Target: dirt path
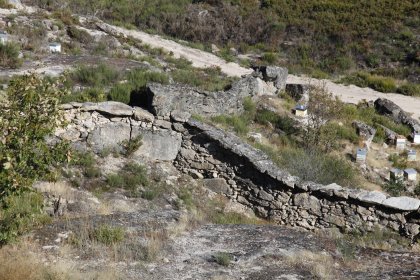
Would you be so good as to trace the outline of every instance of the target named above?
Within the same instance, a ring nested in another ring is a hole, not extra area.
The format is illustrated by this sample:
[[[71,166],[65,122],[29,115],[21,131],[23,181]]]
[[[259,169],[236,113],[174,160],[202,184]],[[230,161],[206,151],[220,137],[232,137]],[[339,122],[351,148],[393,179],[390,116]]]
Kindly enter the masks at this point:
[[[141,31],[133,30],[129,30],[103,23],[99,23],[107,33],[118,34],[128,36],[141,41],[155,48],[162,48],[167,51],[171,51],[176,58],[184,57],[191,61],[195,67],[205,67],[218,66],[226,74],[230,76],[241,76],[245,74],[249,74],[253,71],[243,67],[236,63],[229,63],[213,54],[203,51],[182,45],[173,41],[161,37],[157,35],[152,35]],[[293,75],[289,75],[288,79],[288,83],[306,83],[317,84],[324,83],[329,91],[338,96],[345,102],[350,103],[357,103],[363,99],[370,100],[375,100],[378,98],[385,98],[390,99],[406,111],[413,114],[413,118],[420,119],[420,98],[410,97],[397,94],[384,94],[368,88],[362,88],[352,85],[348,86],[334,83],[328,80],[310,79],[306,77],[301,77]]]

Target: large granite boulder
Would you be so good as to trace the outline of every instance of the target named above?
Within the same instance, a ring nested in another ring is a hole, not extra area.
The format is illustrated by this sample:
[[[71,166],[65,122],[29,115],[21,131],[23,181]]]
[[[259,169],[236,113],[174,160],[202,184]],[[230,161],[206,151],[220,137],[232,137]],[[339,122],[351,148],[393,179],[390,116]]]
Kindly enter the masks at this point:
[[[287,94],[292,97],[295,101],[302,103],[306,103],[309,101],[309,97],[310,91],[313,86],[312,85],[304,84],[287,84],[285,89]]]
[[[363,139],[364,143],[368,149],[369,149],[372,142],[376,133],[376,129],[362,122],[358,121],[354,121],[352,125],[356,130],[357,134]]]
[[[279,90],[284,90],[286,87],[286,83],[288,75],[288,69],[286,68],[274,66],[257,66],[253,67],[254,71],[253,76],[261,78],[263,81],[268,82],[273,82],[275,87]]]
[[[157,116],[170,117],[172,111],[187,112],[191,114],[198,114],[206,116],[212,116],[224,114],[237,114],[243,112],[243,102],[245,97],[250,97],[276,94],[278,90],[284,88],[287,75],[287,69],[276,67],[267,67],[254,75],[248,75],[233,83],[230,89],[224,91],[210,92],[202,90],[192,87],[178,84],[166,85],[155,83],[148,84],[147,90],[145,98],[141,98],[138,105],[148,109],[152,113]]]
[[[416,120],[410,116],[397,105],[393,102],[387,99],[378,98],[374,103],[376,111],[381,114],[388,116],[394,120],[395,122],[400,123],[407,125],[411,127],[413,131],[418,132],[420,132],[420,123]]]

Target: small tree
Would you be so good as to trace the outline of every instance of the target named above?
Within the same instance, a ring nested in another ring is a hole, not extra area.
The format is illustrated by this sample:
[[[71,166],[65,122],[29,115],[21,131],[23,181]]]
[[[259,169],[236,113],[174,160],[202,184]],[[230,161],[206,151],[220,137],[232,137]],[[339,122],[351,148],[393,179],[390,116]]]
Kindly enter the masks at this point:
[[[27,190],[29,190],[35,180],[44,178],[52,173],[53,166],[66,160],[67,144],[63,142],[52,144],[48,144],[46,140],[63,121],[62,116],[58,108],[60,98],[65,92],[59,88],[58,84],[49,82],[33,74],[20,77],[12,80],[7,91],[6,100],[1,104],[0,131],[0,198]]]
[[[319,147],[327,151],[331,145],[331,139],[332,135],[326,125],[333,120],[338,119],[341,117],[343,109],[343,104],[338,97],[334,97],[332,93],[327,90],[325,84],[324,85],[311,87],[309,94],[308,111],[308,117],[304,137],[303,137],[305,146],[309,148]]]

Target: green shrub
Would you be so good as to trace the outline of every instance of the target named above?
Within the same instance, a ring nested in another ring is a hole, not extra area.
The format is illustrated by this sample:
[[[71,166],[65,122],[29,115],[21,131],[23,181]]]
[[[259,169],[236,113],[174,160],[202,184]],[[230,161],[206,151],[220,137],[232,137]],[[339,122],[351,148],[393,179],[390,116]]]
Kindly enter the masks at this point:
[[[117,188],[124,188],[125,186],[125,178],[118,174],[111,174],[107,176],[107,183],[110,187],[114,189]]]
[[[70,26],[77,23],[79,21],[78,20],[69,9],[62,9],[61,7],[58,9],[54,9],[54,11],[52,14],[53,17],[59,20],[64,24],[68,26]],[[42,3],[41,6],[42,7],[44,6],[45,9],[47,7],[52,4],[51,3],[50,1],[43,1],[48,3]]]
[[[211,68],[202,69],[198,69],[190,67],[186,69],[173,69],[172,74],[173,80],[179,83],[185,84],[200,88],[200,89],[210,91],[221,91],[226,89],[235,79],[228,77],[222,73],[220,69],[215,67]]]
[[[81,92],[69,94],[65,96],[61,99],[61,103],[65,104],[67,103],[74,102],[78,102],[82,103],[87,102],[102,102],[107,100],[106,95],[102,89],[94,87],[95,88],[90,88],[86,89]]]
[[[122,242],[124,240],[125,234],[124,229],[120,227],[116,227],[108,225],[101,225],[93,230],[91,238],[92,240],[103,244],[109,246]]]
[[[96,66],[81,65],[73,72],[69,74],[70,78],[73,82],[82,84],[82,85],[101,88],[101,87],[106,86],[117,81],[118,78],[120,78],[120,75],[118,71],[104,64],[100,64]]]
[[[212,121],[226,126],[232,127],[235,132],[241,135],[244,135],[249,132],[248,124],[247,120],[243,118],[240,116],[235,116],[219,115],[221,116],[216,116],[211,118]]]
[[[392,166],[399,169],[403,169],[407,168],[407,153],[403,153],[401,156],[398,154],[391,154],[388,158],[388,160],[392,162]]]
[[[397,90],[398,93],[409,96],[420,96],[420,85],[416,84],[408,83],[401,85]]]
[[[130,157],[131,156],[139,149],[142,144],[142,137],[141,135],[129,140],[123,141],[122,145],[124,149],[124,154],[126,157]]]
[[[0,130],[2,134],[0,144],[0,166],[4,167],[0,169],[0,197],[4,197],[10,194],[17,193],[30,189],[34,181],[46,178],[54,173],[54,168],[67,161],[68,144],[63,141],[56,144],[47,144],[45,139],[52,134],[63,120],[62,112],[58,108],[59,98],[65,94],[57,85],[33,75],[19,77],[11,81],[6,94],[6,98],[2,105],[2,113],[0,117]]]
[[[390,181],[382,186],[384,190],[388,193],[393,196],[399,196],[405,191],[405,187],[403,182],[401,181],[403,180],[398,180],[394,181]]]
[[[233,258],[231,254],[224,252],[219,252],[214,255],[215,262],[220,265],[225,266],[227,267],[233,260]]]
[[[147,83],[151,82],[155,82],[163,84],[169,84],[169,79],[167,75],[163,73],[157,72],[153,72],[146,70],[142,69],[138,69],[132,71],[127,74],[127,83],[123,84],[118,84],[111,89],[108,95],[109,100],[122,102],[128,104],[137,105],[142,102],[143,96],[146,90]]]
[[[363,72],[359,72],[354,75],[348,76],[340,81],[349,84],[354,84],[361,87],[369,87],[375,90],[386,93],[389,92],[396,92],[397,88],[395,81],[391,78],[387,78],[382,76],[372,75],[368,73]]]
[[[114,188],[121,188],[127,190],[131,196],[139,196],[138,188],[141,186],[149,186],[149,181],[147,178],[147,173],[145,167],[135,163],[129,162],[122,168],[118,174],[109,174],[106,180],[109,187]]]
[[[262,61],[269,64],[275,64],[277,62],[278,58],[277,54],[276,53],[268,52],[269,53],[264,53],[262,57]]]
[[[411,128],[405,125],[395,123],[393,120],[386,116],[381,115],[373,108],[358,107],[351,105],[345,105],[343,112],[343,119],[351,123],[354,120],[358,120],[376,128],[377,130],[377,134],[375,138],[377,139],[381,137],[385,137],[383,129],[382,130],[381,125],[386,127],[401,135],[405,135],[408,136],[411,132]]]
[[[95,155],[91,152],[77,152],[77,150],[74,154],[70,163],[73,165],[83,167],[90,167],[94,166],[96,162],[94,156]]]
[[[259,220],[251,218],[249,218],[242,214],[234,212],[229,212],[225,213],[221,211],[216,211],[215,213],[211,214],[210,219],[211,222],[215,224],[260,224]]]
[[[178,194],[178,197],[183,204],[188,209],[192,209],[194,205],[194,202],[192,194],[190,190],[186,188],[181,188]]]
[[[0,8],[4,9],[8,9],[14,7],[10,4],[9,4],[8,0],[0,0]]]
[[[4,198],[0,205],[0,244],[8,243],[15,241],[18,236],[25,233],[33,228],[44,224],[50,221],[50,217],[43,213],[43,195],[33,192],[26,192],[19,194],[14,194]]]
[[[110,92],[108,94],[108,99],[114,101],[121,102],[127,104],[130,102],[131,94],[133,90],[133,86],[131,84],[127,83],[121,83],[123,84],[118,84],[111,88]]]
[[[21,64],[22,63],[20,59],[19,58],[20,49],[19,48],[16,44],[7,42],[6,44],[0,44],[0,65],[1,67],[12,68],[18,68]]]
[[[349,140],[351,142],[355,144],[358,144],[359,138],[356,131],[353,127],[344,125],[340,125],[336,123],[330,123],[326,125],[327,130],[330,130],[327,134],[326,136],[335,141],[339,139],[345,140]]]
[[[354,168],[345,160],[332,155],[323,153],[316,150],[307,150],[292,148],[286,148],[279,151],[279,158],[277,161],[280,165],[292,174],[299,177],[303,180],[307,181],[311,181],[322,184],[327,184],[336,183],[343,186],[350,187],[356,187],[358,182]]]
[[[297,132],[297,127],[296,129],[295,121],[291,118],[287,116],[282,116],[268,110],[258,110],[257,114],[255,116],[255,122],[257,123],[266,125],[269,124],[273,125],[276,128],[281,130],[287,134],[293,134]]]

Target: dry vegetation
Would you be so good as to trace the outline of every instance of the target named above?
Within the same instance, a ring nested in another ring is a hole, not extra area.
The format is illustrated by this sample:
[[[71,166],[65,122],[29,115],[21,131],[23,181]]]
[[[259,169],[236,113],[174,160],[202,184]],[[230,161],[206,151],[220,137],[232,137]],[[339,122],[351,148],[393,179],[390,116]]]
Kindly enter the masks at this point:
[[[286,262],[294,266],[299,269],[307,270],[315,279],[329,280],[336,279],[335,264],[333,259],[327,252],[323,252],[315,253],[307,250],[303,250],[292,254],[286,257]]]

